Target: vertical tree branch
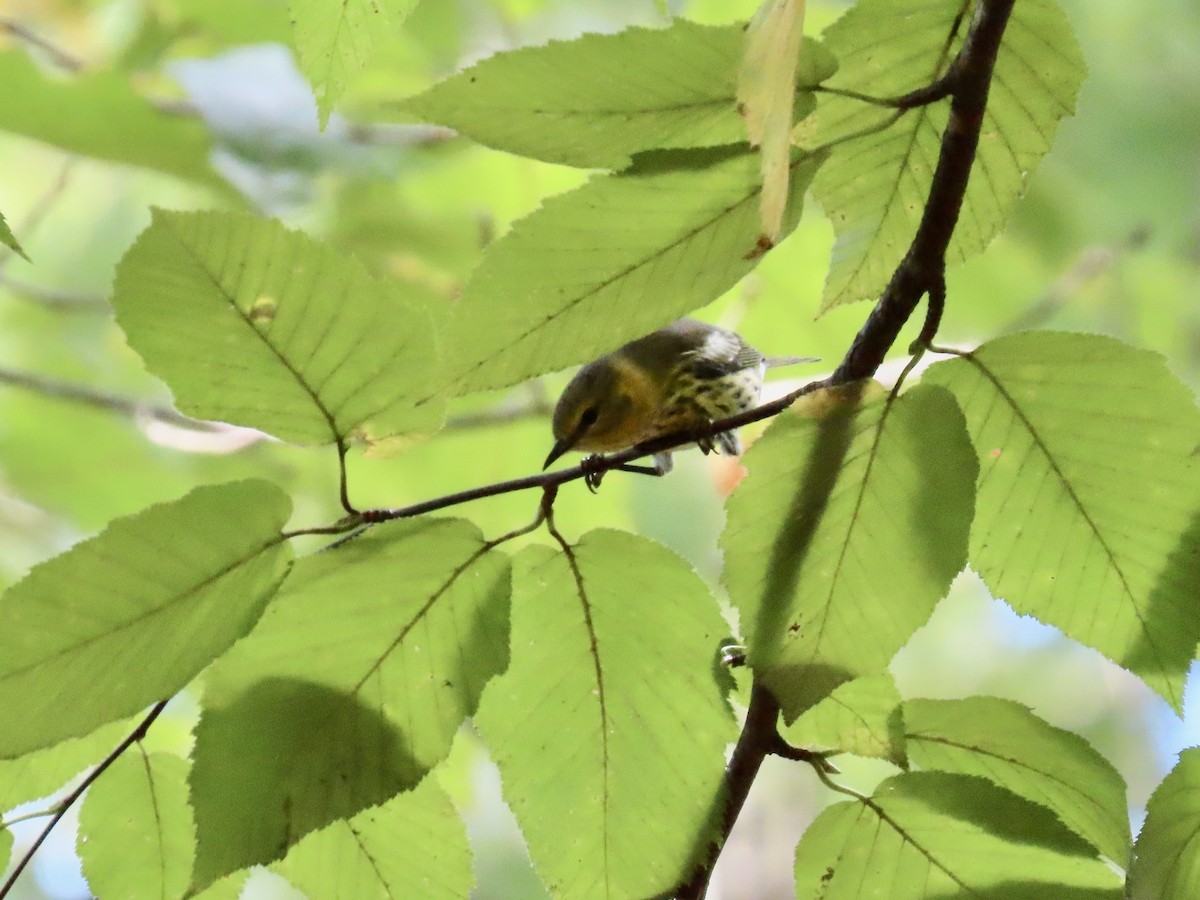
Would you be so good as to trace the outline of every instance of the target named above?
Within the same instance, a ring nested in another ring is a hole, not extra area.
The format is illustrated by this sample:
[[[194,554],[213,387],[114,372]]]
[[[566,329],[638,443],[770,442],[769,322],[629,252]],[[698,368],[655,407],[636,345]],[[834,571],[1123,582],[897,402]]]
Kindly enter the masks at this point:
[[[949,71],[950,112],[928,198],[912,244],[829,382],[833,386],[872,377],[924,295],[930,294],[931,309],[921,336],[927,342],[933,339],[943,306],[946,251],[958,221],[977,147],[996,59],[1015,0],[981,0],[975,18]],[[753,686],[751,706],[725,776],[726,810],[719,833],[700,857],[699,869],[675,893],[680,898],[703,898],[720,852],[744,803],[765,756],[776,747],[779,706],[759,682]]]

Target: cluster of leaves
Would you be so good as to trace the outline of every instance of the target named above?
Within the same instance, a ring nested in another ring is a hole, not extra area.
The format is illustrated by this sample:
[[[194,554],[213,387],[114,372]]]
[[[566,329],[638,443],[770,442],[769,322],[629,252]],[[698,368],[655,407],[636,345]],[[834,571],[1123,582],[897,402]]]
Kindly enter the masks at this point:
[[[266,480],[207,486],[127,518],[35,569],[0,601],[0,809],[47,794],[110,751],[142,709],[197,683],[204,698],[191,759],[131,748],[90,788],[81,813],[83,871],[99,896],[236,896],[248,866],[267,864],[312,896],[465,896],[471,879],[466,837],[449,799],[430,775],[469,716],[496,762],[537,871],[556,896],[650,896],[672,891],[704,858],[722,815],[725,749],[737,734],[727,674],[713,661],[728,626],[709,587],[681,560],[648,539],[606,529],[510,555],[467,519],[423,517],[384,524],[333,548],[293,561],[287,495]],[[988,698],[902,701],[883,670],[968,564],[996,595],[1133,671],[1178,710],[1200,629],[1193,588],[1200,582],[1200,411],[1158,357],[1102,337],[1035,332],[1000,339],[929,367],[918,386],[894,395],[865,382],[828,391],[780,416],[744,459],[750,473],[728,503],[724,578],[753,672],[781,704],[793,744],[890,760],[899,770],[870,796],[854,795],[824,811],[796,851],[797,896],[1190,897],[1197,891],[1200,863],[1183,853],[1200,822],[1191,787],[1200,759],[1189,752],[1153,798],[1133,863],[1123,781],[1094,748],[1016,705]],[[753,269],[761,255],[762,166],[736,111],[743,28],[676,23],[500,54],[405,102],[408,110],[504,151],[603,172],[544,205],[491,246],[456,304],[374,272],[330,246],[250,213],[158,211],[118,268],[112,303],[128,341],[189,415],[257,428],[285,441],[338,446],[436,432],[449,399],[577,364],[711,301]],[[901,95],[938,77],[958,51],[979,0],[862,0],[836,26],[800,47],[781,238],[794,227],[811,186],[838,233],[824,305],[877,296],[901,257],[931,185],[946,104],[893,111],[850,94]],[[1076,93],[1083,69],[1066,20],[1052,0],[1020,0],[998,58],[982,142],[954,249],[977,253],[999,230]],[[299,55],[327,111],[370,49],[368,6],[401,18],[410,2],[346,3],[333,26],[318,17],[330,5],[293,3]],[[195,172],[204,148],[173,125],[169,140],[147,136],[145,164]],[[13,55],[0,58],[15,78],[34,78]]]

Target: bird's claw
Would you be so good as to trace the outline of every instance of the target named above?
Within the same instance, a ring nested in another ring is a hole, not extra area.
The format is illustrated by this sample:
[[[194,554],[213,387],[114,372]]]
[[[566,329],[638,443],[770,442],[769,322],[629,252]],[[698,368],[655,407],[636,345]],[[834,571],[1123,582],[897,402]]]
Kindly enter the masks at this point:
[[[592,454],[584,458],[580,463],[584,473],[583,478],[589,490],[593,493],[597,492],[607,470],[603,468],[604,456],[597,454]]]

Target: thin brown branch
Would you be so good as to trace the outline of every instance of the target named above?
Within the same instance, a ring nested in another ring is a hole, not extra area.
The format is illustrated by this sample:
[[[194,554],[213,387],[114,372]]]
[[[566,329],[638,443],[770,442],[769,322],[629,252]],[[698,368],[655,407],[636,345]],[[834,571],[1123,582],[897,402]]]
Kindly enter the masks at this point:
[[[1133,230],[1123,241],[1111,246],[1099,245],[1084,248],[1070,265],[1027,309],[1001,328],[1002,332],[1020,331],[1039,327],[1052,318],[1065,306],[1088,284],[1108,272],[1127,254],[1142,247],[1150,235],[1145,227]]]
[[[799,398],[827,385],[824,380],[812,382],[776,400],[739,414],[715,421],[707,426],[671,433],[620,452],[589,460],[573,467],[481,486],[403,507],[361,510],[361,520],[366,524],[413,517],[480,499],[529,489],[554,487],[616,469],[634,460],[710,438],[717,433],[777,415]]]
[[[52,819],[46,825],[35,840],[18,861],[9,877],[0,888],[0,900],[7,896],[20,876],[40,847],[61,819],[89,787],[131,746],[142,739],[150,727],[166,707],[168,700],[162,700],[155,704],[145,717],[125,739],[80,782],[58,805]]]
[[[8,33],[16,39],[36,48],[44,53],[54,64],[63,69],[72,72],[76,72],[82,69],[84,65],[81,60],[50,41],[40,36],[23,23],[6,16],[0,18],[0,30]]]
[[[69,182],[69,176],[75,162],[74,158],[68,158],[61,168],[55,180],[25,214],[16,230],[22,235],[22,240],[27,241],[49,213],[53,210]],[[0,270],[17,256],[17,252],[6,246],[0,246]]]
[[[921,334],[926,344],[934,339],[944,300],[945,253],[958,220],[979,139],[996,57],[1015,0],[981,0],[978,12],[949,72],[954,72],[949,120],[942,138],[938,162],[923,214],[910,248],[839,366],[828,381],[832,385],[847,384],[873,375],[924,295],[930,294],[930,312]],[[700,868],[677,893],[677,897],[703,897],[721,850],[746,799],[765,754],[778,750],[778,706],[770,697],[752,702],[754,716],[748,714],[725,777],[726,811],[722,827],[703,856]],[[768,691],[756,679],[752,696],[762,698]],[[828,775],[817,766],[818,776],[827,781]]]
[[[19,388],[51,398],[79,404],[136,418],[149,418],[194,431],[212,431],[217,427],[210,423],[189,418],[169,407],[96,390],[82,385],[49,379],[39,375],[0,367],[0,383]]]
[[[91,314],[106,314],[112,311],[105,296],[66,289],[54,288],[30,284],[5,277],[0,277],[0,288],[13,296],[30,302],[56,312]]]

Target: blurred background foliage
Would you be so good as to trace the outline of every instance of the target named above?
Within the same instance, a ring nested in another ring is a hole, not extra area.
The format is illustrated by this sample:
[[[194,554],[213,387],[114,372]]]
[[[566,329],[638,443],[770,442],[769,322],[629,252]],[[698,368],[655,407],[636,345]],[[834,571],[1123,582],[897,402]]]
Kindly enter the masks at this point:
[[[32,262],[7,253],[0,263],[0,586],[121,515],[182,494],[194,485],[262,474],[294,494],[297,527],[337,518],[334,452],[286,446],[244,429],[196,427],[171,415],[169,395],[126,346],[106,304],[115,263],[149,219],[149,208],[248,208],[303,228],[358,255],[370,268],[422,286],[450,303],[489,240],[548,197],[582,183],[584,173],[498,153],[403,118],[396,101],[474,61],[502,49],[684,16],[715,24],[749,17],[757,3],[743,0],[425,0],[350,86],[323,133],[310,88],[295,65],[284,0],[6,0],[0,22],[0,207]],[[942,342],[968,346],[1005,331],[1034,327],[1102,332],[1160,352],[1194,389],[1200,378],[1200,7],[1187,0],[1163,0],[1152,9],[1115,0],[1063,0],[1091,69],[1077,106],[1007,230],[985,254],[951,272]],[[1132,677],[1048,628],[1013,614],[968,573],[892,665],[905,696],[957,697],[981,692],[1020,700],[1051,722],[1088,736],[1128,779],[1135,829],[1147,797],[1181,747],[1200,742],[1200,719],[1192,695],[1182,722]],[[430,440],[374,455],[350,454],[350,489],[358,506],[399,505],[536,470],[549,446],[546,411],[566,379],[562,377],[456,402],[447,429]],[[861,303],[815,318],[833,233],[814,203],[798,229],[749,276],[700,315],[737,329],[764,351],[840,358],[869,309]],[[736,462],[686,452],[669,479],[611,476],[596,497],[573,484],[558,499],[558,521],[569,537],[601,525],[631,529],[666,543],[715,583],[723,498],[740,476]],[[792,846],[826,800],[808,768],[770,758],[717,871],[714,897],[790,897]],[[469,825],[480,898],[542,896],[499,792],[497,776],[469,731],[438,771]],[[86,897],[69,828],[60,828],[18,888],[17,896]],[[493,536],[531,519],[536,497],[513,493],[458,509]],[[186,753],[195,709],[185,697],[155,740]],[[864,790],[890,772],[885,763],[845,761],[849,780]],[[808,31],[817,34],[848,4],[808,0]],[[249,896],[294,896],[280,878],[259,874]],[[39,825],[31,820],[16,827],[18,851]]]

